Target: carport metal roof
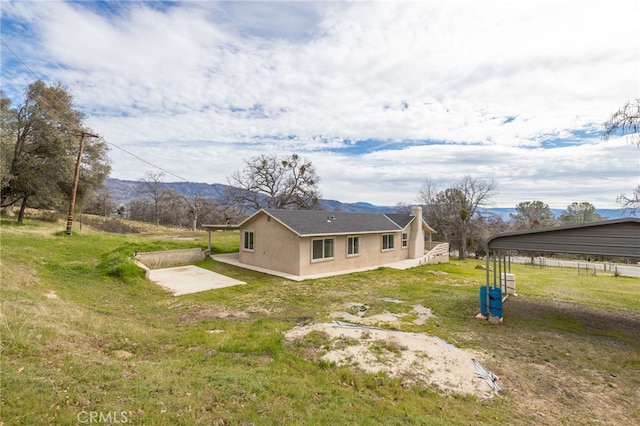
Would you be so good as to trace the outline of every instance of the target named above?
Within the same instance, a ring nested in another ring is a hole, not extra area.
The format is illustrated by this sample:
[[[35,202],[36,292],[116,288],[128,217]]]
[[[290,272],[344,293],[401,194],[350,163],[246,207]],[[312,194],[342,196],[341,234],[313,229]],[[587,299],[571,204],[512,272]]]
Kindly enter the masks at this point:
[[[487,252],[498,250],[514,250],[539,252],[569,253],[629,257],[640,257],[640,218],[622,218],[619,219],[581,224],[498,234],[489,238],[486,244]]]
[[[489,238],[486,243],[486,287],[490,287],[493,281],[493,287],[501,286],[503,295],[505,293],[506,279],[502,279],[503,273],[510,272],[510,262],[507,262],[505,251],[512,250],[525,251],[582,254],[640,258],[640,218],[622,218],[619,219],[581,224],[513,232],[498,234]],[[490,306],[490,292],[486,291],[485,306]],[[493,268],[490,267],[493,259]],[[490,278],[493,271],[493,279]]]

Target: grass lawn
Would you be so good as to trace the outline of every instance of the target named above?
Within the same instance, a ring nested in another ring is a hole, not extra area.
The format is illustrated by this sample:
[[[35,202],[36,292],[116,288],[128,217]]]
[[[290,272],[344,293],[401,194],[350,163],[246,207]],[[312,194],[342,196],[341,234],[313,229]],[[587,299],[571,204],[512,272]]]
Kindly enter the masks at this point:
[[[393,425],[548,424],[553,425],[640,424],[640,280],[601,274],[596,277],[577,274],[576,270],[555,268],[539,269],[513,265],[519,295],[505,301],[505,323],[496,326],[473,318],[479,309],[478,291],[486,276],[474,259],[402,270],[383,269],[298,283],[208,260],[197,265],[244,281],[248,284],[177,297],[148,281],[129,260],[135,251],[208,246],[206,232],[181,232],[192,240],[166,238],[166,232],[117,235],[85,229],[70,236],[64,235],[63,224],[31,221],[19,226],[13,219],[1,218],[1,313],[0,424],[88,424],[90,420],[137,425],[215,425],[330,424]],[[306,340],[287,345],[282,333],[300,324],[328,321],[331,314],[354,302],[367,304],[371,315],[384,312],[408,313],[416,303],[430,308],[436,316],[417,326],[408,315],[398,329],[435,335],[458,347],[481,351],[485,366],[499,376],[505,394],[485,401],[469,395],[448,394],[404,380],[325,362],[316,356],[325,344],[321,336],[312,335]],[[213,233],[213,252],[238,251],[237,233]]]

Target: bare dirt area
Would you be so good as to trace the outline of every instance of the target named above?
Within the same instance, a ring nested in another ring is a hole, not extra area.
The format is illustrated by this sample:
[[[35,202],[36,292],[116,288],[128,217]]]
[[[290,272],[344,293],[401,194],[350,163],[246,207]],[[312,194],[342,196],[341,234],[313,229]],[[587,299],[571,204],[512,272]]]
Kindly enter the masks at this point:
[[[291,341],[303,338],[312,332],[323,333],[331,343],[320,359],[339,365],[348,365],[370,373],[384,372],[390,377],[402,379],[406,385],[420,383],[438,388],[443,391],[475,395],[482,398],[489,398],[493,396],[493,392],[485,379],[474,376],[475,372],[474,362],[479,354],[457,348],[440,339],[420,333],[410,333],[335,322],[333,323],[320,323],[297,327],[286,333],[286,340]]]
[[[553,301],[536,301],[514,298],[505,303],[505,316],[508,326],[498,326],[494,335],[483,344],[491,346],[496,358],[494,362],[496,373],[501,376],[506,396],[530,419],[532,415],[540,424],[563,424],[567,423],[621,425],[636,424],[640,423],[640,354],[637,349],[640,338],[640,315],[626,312],[614,312],[572,303]],[[544,320],[545,326],[535,327]]]
[[[418,305],[408,314],[381,313],[367,316],[367,304],[348,303],[343,311],[334,312],[329,316],[335,321],[296,327],[284,334],[289,344],[303,348],[300,353],[308,358],[348,366],[374,374],[381,373],[400,379],[407,384],[421,384],[447,392],[475,395],[480,398],[500,397],[517,407],[523,418],[513,417],[513,424],[530,424],[532,417],[539,424],[559,425],[564,424],[622,425],[637,424],[640,420],[640,354],[637,350],[640,339],[640,315],[628,312],[615,312],[572,303],[511,298],[506,305],[505,324],[489,325],[484,331],[459,334],[461,345],[483,348],[482,352],[453,346],[441,339],[421,333],[409,333],[397,331],[407,315],[417,316],[413,323],[423,323],[433,316],[429,309]],[[475,377],[474,359],[500,378],[496,383],[502,390],[496,393],[484,378]]]
[[[390,377],[398,378],[408,385],[418,383],[433,387],[445,392],[451,392],[474,395],[481,398],[490,398],[500,391],[497,379],[481,365],[483,357],[480,353],[456,347],[439,338],[421,333],[411,333],[374,327],[372,324],[397,325],[406,314],[394,314],[386,311],[378,315],[365,316],[368,306],[360,303],[351,303],[347,305],[347,312],[334,312],[331,317],[347,321],[336,321],[328,323],[317,323],[296,327],[284,334],[287,342],[295,343],[305,339],[311,334],[313,339],[320,340],[323,346],[320,354],[316,353],[321,360],[339,365],[347,365],[371,373],[384,373]],[[412,310],[412,314],[418,314],[413,324],[424,324],[427,319],[433,317],[431,310],[420,305],[415,305]],[[477,372],[484,372],[484,376]]]
[[[205,309],[206,310],[197,311],[184,314],[179,317],[181,322],[196,322],[205,319],[246,319],[250,317],[250,314],[246,312],[237,310],[227,310]]]
[[[587,306],[581,304],[551,300],[545,301],[537,301],[520,298],[513,298],[506,301],[505,308],[506,316],[512,313],[517,313],[518,318],[526,320],[533,320],[545,315],[561,315],[573,320],[578,323],[581,327],[590,328],[595,330],[618,331],[624,332],[636,337],[640,340],[640,315],[631,312],[613,311]]]

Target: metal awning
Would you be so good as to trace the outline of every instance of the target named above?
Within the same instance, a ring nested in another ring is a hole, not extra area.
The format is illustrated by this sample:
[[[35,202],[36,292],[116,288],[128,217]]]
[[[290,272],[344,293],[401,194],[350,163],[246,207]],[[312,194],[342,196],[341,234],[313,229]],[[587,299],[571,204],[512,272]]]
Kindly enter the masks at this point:
[[[498,250],[514,250],[538,252],[569,253],[629,257],[640,257],[640,218],[622,218],[613,220],[547,228],[498,234],[488,239],[486,244],[487,252]]]
[[[583,254],[609,256],[640,259],[640,218],[623,218],[619,219],[581,224],[512,232],[498,234],[489,238],[486,243],[486,302],[485,306],[490,307],[488,287],[503,287],[506,281],[506,275],[510,270],[511,262],[507,258],[506,252],[511,250],[534,252]]]

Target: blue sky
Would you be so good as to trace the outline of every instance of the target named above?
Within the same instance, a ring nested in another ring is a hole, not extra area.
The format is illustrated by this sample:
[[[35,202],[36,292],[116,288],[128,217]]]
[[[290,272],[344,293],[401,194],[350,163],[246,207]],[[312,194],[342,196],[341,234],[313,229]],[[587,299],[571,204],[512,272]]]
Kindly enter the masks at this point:
[[[426,178],[443,189],[465,175],[497,182],[494,206],[511,207],[522,201],[540,200],[557,209],[576,201],[588,201],[600,208],[613,208],[618,194],[631,192],[640,179],[640,150],[623,137],[601,140],[603,122],[627,101],[640,96],[640,4],[636,1],[395,1],[310,1],[82,2],[1,0],[2,90],[18,102],[25,87],[37,77],[49,82],[60,81],[72,91],[77,106],[87,114],[86,123],[106,140],[185,179],[196,182],[222,183],[252,155],[296,152],[316,164],[323,198],[388,205],[414,202]],[[141,179],[152,167],[116,148],[110,151],[113,178]]]

